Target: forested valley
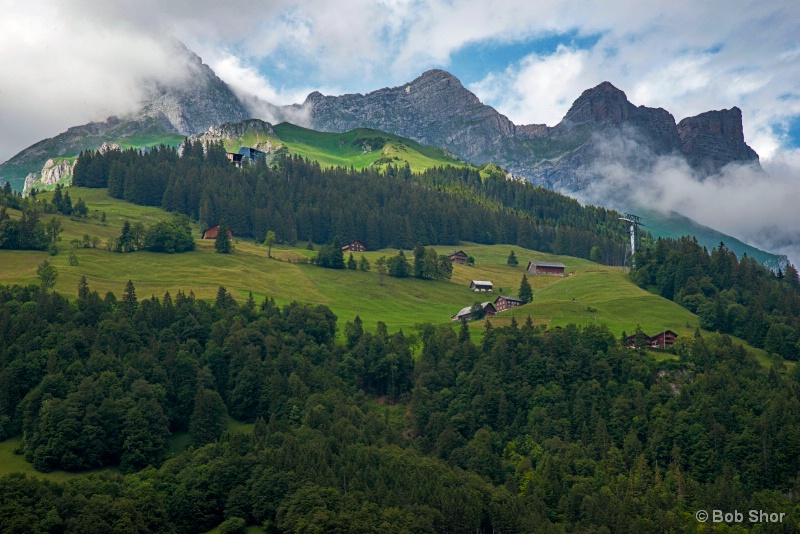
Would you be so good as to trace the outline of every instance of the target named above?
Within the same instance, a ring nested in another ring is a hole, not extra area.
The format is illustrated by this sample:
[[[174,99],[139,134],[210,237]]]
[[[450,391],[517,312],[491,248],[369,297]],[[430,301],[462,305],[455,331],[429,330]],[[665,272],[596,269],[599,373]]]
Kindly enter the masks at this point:
[[[321,168],[319,164],[296,156],[282,157],[274,167],[263,162],[240,169],[228,163],[222,143],[200,144],[186,141],[179,150],[161,146],[144,153],[135,150],[81,153],[74,170],[73,185],[89,187],[107,187],[110,196],[143,205],[159,206],[168,211],[182,213],[209,227],[224,221],[234,234],[262,241],[270,229],[280,240],[293,244],[297,239],[329,244],[336,235],[344,242],[359,239],[371,250],[389,247],[412,249],[417,243],[447,245],[468,241],[484,244],[507,243],[532,249],[589,259],[593,247],[599,248],[596,257],[606,264],[617,265],[622,263],[627,233],[616,212],[593,206],[582,206],[574,199],[507,178],[499,172],[483,178],[476,168],[441,167],[414,174],[407,166],[363,169]]]
[[[120,295],[99,295],[82,280],[75,302],[33,286],[0,288],[0,436],[23,435],[20,453],[40,471],[118,466],[120,471],[90,474],[62,484],[16,473],[0,478],[0,524],[5,532],[203,532],[222,524],[221,532],[242,531],[244,525],[263,525],[267,532],[670,532],[694,530],[696,509],[762,509],[789,513],[784,523],[766,526],[772,532],[788,532],[797,524],[800,456],[800,371],[775,362],[769,370],[723,334],[680,339],[673,349],[679,359],[658,362],[646,353],[628,348],[602,325],[548,330],[527,323],[498,328],[487,324],[481,340],[472,341],[468,329],[422,325],[408,332],[389,333],[387,325],[340,324],[329,308],[293,303],[278,307],[272,300],[236,302],[223,287],[212,303],[196,299],[191,293],[140,298],[131,282]],[[168,454],[170,440],[188,432],[188,449]],[[229,417],[250,424],[249,431],[229,430]]]

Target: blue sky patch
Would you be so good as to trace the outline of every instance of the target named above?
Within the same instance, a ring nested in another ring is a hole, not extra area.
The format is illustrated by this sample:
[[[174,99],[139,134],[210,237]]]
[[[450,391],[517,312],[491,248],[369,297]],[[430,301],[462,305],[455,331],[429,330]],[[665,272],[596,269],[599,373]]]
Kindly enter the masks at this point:
[[[452,55],[450,70],[455,75],[466,85],[480,81],[491,73],[501,71],[531,54],[550,55],[556,51],[559,45],[563,45],[578,49],[590,49],[595,46],[603,34],[580,35],[577,29],[566,33],[554,34],[543,37],[510,43],[489,42],[483,41],[466,45]]]

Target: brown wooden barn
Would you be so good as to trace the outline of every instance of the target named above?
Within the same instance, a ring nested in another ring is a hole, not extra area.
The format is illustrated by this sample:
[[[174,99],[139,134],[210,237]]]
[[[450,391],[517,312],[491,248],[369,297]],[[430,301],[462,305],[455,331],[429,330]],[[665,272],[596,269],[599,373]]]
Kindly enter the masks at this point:
[[[666,330],[653,336],[645,335],[645,346],[655,348],[670,348],[675,342],[678,334],[670,330]],[[627,337],[627,343],[629,348],[633,348],[635,345],[635,334]]]
[[[202,239],[216,239],[218,235],[219,225],[206,229],[203,233]],[[232,232],[228,229],[228,235],[231,239],[233,236]]]
[[[528,274],[533,275],[547,274],[548,275],[557,275],[564,276],[565,272],[565,265],[557,262],[529,262],[527,269]]]
[[[468,256],[462,249],[451,254],[449,257],[452,263],[455,263],[465,265],[468,263]]]
[[[478,292],[489,292],[493,291],[493,285],[491,281],[471,280],[470,290]]]
[[[356,240],[341,247],[343,252],[364,252],[368,249],[361,241]]]
[[[521,300],[516,298],[501,295],[496,298],[494,302],[494,306],[497,313],[499,313],[508,309],[519,306],[523,304]]]

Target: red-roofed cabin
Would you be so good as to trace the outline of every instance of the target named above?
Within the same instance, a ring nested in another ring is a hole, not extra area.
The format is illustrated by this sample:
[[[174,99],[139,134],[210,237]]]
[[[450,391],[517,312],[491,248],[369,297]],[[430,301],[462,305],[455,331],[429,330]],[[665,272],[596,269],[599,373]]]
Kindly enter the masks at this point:
[[[674,332],[670,330],[666,330],[662,332],[657,334],[651,338],[651,346],[661,348],[667,348],[672,346],[675,342],[678,335]]]
[[[219,225],[209,228],[203,232],[203,235],[202,239],[216,239],[218,235]],[[232,232],[228,229],[228,237],[231,238],[233,237]]]

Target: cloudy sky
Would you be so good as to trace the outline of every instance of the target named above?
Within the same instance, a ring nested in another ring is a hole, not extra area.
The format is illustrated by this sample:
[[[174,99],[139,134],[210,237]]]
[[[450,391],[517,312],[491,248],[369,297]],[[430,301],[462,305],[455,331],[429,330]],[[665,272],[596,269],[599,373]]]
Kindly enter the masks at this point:
[[[708,110],[739,106],[743,112],[746,141],[760,154],[764,167],[780,175],[779,181],[789,183],[800,164],[800,12],[796,0],[736,1],[625,1],[403,0],[215,1],[31,0],[27,2],[0,0],[0,162],[42,138],[56,135],[68,127],[135,109],[143,80],[173,78],[181,72],[169,53],[169,39],[177,38],[199,54],[238,93],[255,95],[277,104],[301,102],[312,89],[331,94],[368,91],[401,84],[434,67],[449,70],[482,99],[518,123],[557,123],[580,92],[605,80],[624,90],[633,104],[667,108],[678,120]]]

